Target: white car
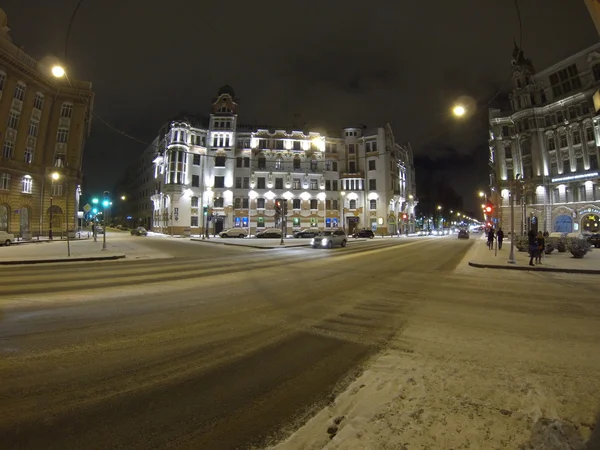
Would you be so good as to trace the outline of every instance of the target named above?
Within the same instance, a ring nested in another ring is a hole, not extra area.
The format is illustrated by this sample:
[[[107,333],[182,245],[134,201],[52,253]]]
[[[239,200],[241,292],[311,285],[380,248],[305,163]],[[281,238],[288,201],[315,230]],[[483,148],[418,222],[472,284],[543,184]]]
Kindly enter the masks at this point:
[[[0,245],[4,245],[7,246],[11,245],[14,241],[14,234],[8,233],[4,231],[0,231]]]
[[[230,228],[226,230],[221,231],[218,235],[222,238],[243,238],[247,237],[249,233],[246,229],[238,227],[234,228]]]

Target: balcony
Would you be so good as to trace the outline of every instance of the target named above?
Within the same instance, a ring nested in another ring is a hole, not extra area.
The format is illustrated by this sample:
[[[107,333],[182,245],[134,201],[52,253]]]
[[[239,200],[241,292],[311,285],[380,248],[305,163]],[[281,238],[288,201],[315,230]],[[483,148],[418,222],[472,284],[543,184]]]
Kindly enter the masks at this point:
[[[364,178],[364,172],[362,171],[357,171],[355,172],[344,172],[340,173],[340,178]]]

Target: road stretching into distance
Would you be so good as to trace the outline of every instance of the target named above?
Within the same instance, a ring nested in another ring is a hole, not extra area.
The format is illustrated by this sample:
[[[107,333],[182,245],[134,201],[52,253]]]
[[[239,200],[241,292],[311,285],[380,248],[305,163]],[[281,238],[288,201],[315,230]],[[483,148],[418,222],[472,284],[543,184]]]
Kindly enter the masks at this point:
[[[382,239],[356,243],[344,249],[316,250],[305,248],[262,250],[149,238],[143,244],[160,252],[170,252],[175,258],[1,268],[0,279],[0,447],[4,449],[154,449],[163,448],[208,449],[258,448],[285,436],[283,430],[292,429],[328,403],[395,334],[399,334],[418,308],[415,298],[426,303],[428,295],[447,295],[448,301],[471,302],[480,297],[493,298],[501,280],[491,278],[486,270],[480,278],[453,272],[473,243],[451,237],[431,239]],[[460,291],[469,284],[467,295]]]

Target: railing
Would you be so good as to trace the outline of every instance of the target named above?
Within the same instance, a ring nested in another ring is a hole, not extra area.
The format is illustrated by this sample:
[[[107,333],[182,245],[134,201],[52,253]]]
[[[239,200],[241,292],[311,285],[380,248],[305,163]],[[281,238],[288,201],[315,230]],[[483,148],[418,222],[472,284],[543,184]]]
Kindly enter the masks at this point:
[[[342,172],[340,175],[341,178],[364,178],[364,172],[362,171],[357,171],[355,172]]]

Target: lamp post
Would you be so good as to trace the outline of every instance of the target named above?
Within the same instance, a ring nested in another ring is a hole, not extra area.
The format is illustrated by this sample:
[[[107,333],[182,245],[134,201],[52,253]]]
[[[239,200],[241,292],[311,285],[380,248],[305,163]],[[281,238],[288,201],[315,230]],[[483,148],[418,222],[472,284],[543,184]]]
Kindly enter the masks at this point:
[[[345,233],[345,220],[344,216],[345,200],[345,191],[341,191],[341,214],[342,228],[344,231]]]
[[[52,179],[51,187],[50,204],[49,225],[49,240],[53,240],[53,233],[52,229],[53,225],[53,202],[54,186],[54,182],[58,180],[60,177],[59,173],[55,172],[54,171],[51,175],[51,181]]]
[[[108,198],[109,192],[105,190],[104,194],[104,198],[102,202],[103,210],[103,242],[102,251],[106,251],[107,249],[106,243],[107,223],[108,222],[107,211],[111,203]]]
[[[514,253],[514,235],[515,231],[514,210],[514,198],[515,194],[514,179],[511,179],[510,199],[511,223],[511,242],[509,258],[507,262],[512,264],[516,264]],[[516,179],[519,180],[521,176],[520,174],[516,174]]]

